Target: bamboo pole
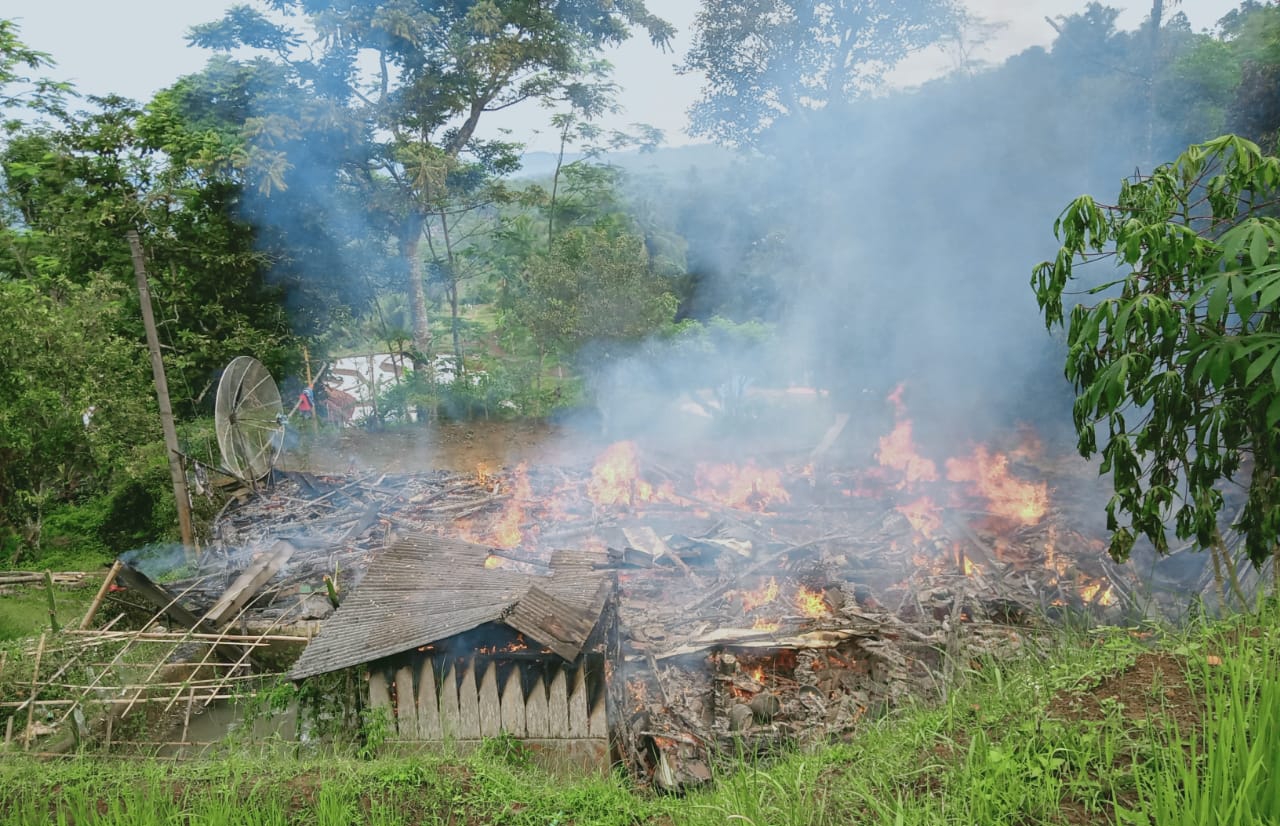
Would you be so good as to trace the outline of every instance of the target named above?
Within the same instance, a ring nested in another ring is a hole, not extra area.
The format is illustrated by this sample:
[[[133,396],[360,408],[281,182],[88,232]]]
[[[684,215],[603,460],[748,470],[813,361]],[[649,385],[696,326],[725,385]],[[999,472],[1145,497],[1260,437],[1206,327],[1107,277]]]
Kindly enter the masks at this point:
[[[100,673],[95,678],[80,696],[79,701],[86,699],[96,686],[101,684],[102,678],[117,664],[136,642],[136,637],[127,639],[121,649],[112,660],[110,665]],[[173,596],[170,602],[153,615],[143,628],[149,627],[168,611],[171,606],[201,583],[204,579],[198,579],[177,595]],[[74,709],[70,709],[58,719],[57,725],[63,725]],[[177,650],[179,644],[172,649],[171,654]]]
[[[185,471],[182,463],[164,367],[157,334],[145,264],[145,257],[138,232],[132,229],[125,233],[131,250],[132,261],[139,293],[142,316],[146,332],[161,422],[177,509],[181,536],[184,548],[189,556],[194,553],[195,545]]]
[[[24,750],[29,750],[31,744],[35,707],[34,703],[38,696],[39,686],[38,680],[41,661],[46,641],[46,635],[42,632],[38,645],[33,667],[31,689],[31,695],[29,700],[32,704],[28,708],[27,728],[23,736]]]
[[[233,682],[258,681],[264,679],[264,675],[256,674],[243,674],[223,677],[219,676],[198,679],[174,680],[159,682],[135,683],[126,683],[118,685],[102,685],[98,687],[100,691],[109,693],[140,690],[180,688],[184,690],[191,687],[220,687]],[[58,683],[46,679],[44,688],[79,689],[83,684]],[[22,701],[16,705],[25,706],[27,701]],[[4,707],[4,703],[0,703],[0,707]]]
[[[295,603],[292,607],[282,612],[263,632],[264,635],[269,633],[273,629],[292,613],[298,610],[302,605],[301,601]],[[254,648],[246,647],[244,653],[235,664],[238,667],[246,661]],[[203,703],[203,707],[207,707],[212,701],[212,699],[206,699]],[[227,676],[234,674],[234,670],[229,672]]]
[[[208,663],[213,654],[218,650],[219,643],[224,642],[232,627],[241,620],[253,600],[242,606],[235,616],[224,628],[217,637],[209,646],[203,657],[195,667],[197,671]],[[243,660],[253,651],[254,645],[246,645],[244,653],[236,665],[237,669]],[[166,713],[177,702],[181,695],[181,688],[165,709]],[[224,677],[228,679],[235,673],[235,669],[227,672]],[[148,683],[157,672],[153,671],[152,675],[147,678]]]
[[[56,635],[60,630],[59,624],[57,619],[54,592],[52,572],[47,569],[44,573],[44,578],[46,586],[46,594],[48,605],[49,621],[52,633]]]
[[[194,685],[189,691],[187,704],[184,717],[184,721],[180,740],[184,742],[187,741],[195,693]]]
[[[94,599],[88,609],[77,630],[83,631],[88,629],[101,605],[123,563],[117,559],[110,568]]]
[[[104,641],[132,638],[142,642],[155,642],[178,641],[182,642],[214,640],[232,644],[256,645],[260,640],[263,645],[274,642],[307,643],[312,638],[293,635],[245,635],[167,632],[114,632],[106,633],[90,629],[84,631],[70,630],[65,633],[85,637],[100,638]]]

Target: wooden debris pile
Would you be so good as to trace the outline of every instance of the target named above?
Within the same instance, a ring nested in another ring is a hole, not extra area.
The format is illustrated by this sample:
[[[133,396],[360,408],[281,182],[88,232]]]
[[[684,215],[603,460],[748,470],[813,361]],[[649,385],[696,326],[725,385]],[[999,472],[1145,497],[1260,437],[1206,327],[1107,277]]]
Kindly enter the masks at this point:
[[[1138,605],[1138,582],[1131,568],[1110,562],[1100,540],[1080,533],[1047,499],[1055,480],[995,489],[985,500],[956,486],[943,507],[879,473],[700,464],[683,471],[642,462],[635,447],[624,443],[607,451],[593,467],[520,467],[497,474],[445,472],[344,478],[285,473],[262,495],[228,507],[216,522],[218,542],[196,579],[180,584],[194,613],[247,630],[296,628],[296,621],[323,619],[362,578],[371,558],[395,536],[415,534],[467,540],[489,548],[485,566],[544,571],[555,553],[597,571],[616,572],[620,642],[616,678],[625,684],[622,754],[633,769],[672,788],[703,778],[715,753],[805,739],[847,736],[865,718],[909,695],[944,691],[955,665],[978,653],[1017,650],[1032,618],[1077,610],[1117,619]],[[1031,491],[1031,507],[1006,500],[1008,490]]]

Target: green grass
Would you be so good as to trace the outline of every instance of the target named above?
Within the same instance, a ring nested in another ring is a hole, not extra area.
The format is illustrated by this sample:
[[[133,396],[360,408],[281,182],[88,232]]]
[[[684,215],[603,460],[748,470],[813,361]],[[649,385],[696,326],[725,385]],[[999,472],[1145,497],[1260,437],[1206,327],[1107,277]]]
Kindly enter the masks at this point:
[[[15,587],[14,593],[0,597],[0,642],[35,636],[50,628],[48,603],[45,589],[41,587]],[[76,587],[55,586],[54,593],[56,615],[61,626],[77,626],[96,593],[101,578],[89,576],[83,585]]]
[[[637,790],[618,774],[568,780],[543,775],[510,741],[496,741],[470,757],[304,758],[246,754],[177,764],[88,758],[45,765],[17,757],[0,763],[0,824],[492,824],[537,825],[771,826],[1039,824],[1115,823],[1189,826],[1280,823],[1280,613],[1270,607],[1262,613],[1176,631],[1146,628],[1065,632],[1012,661],[969,662],[944,703],[904,706],[865,727],[853,741],[797,751],[770,760],[722,759],[712,784],[677,797]],[[1174,674],[1144,682],[1134,678],[1156,659]]]

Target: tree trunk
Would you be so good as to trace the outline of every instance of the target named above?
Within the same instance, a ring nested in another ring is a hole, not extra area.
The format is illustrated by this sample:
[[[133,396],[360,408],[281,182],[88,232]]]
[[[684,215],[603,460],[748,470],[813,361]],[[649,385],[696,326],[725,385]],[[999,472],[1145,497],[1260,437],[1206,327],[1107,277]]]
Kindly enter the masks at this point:
[[[429,368],[426,359],[433,343],[428,321],[426,292],[421,258],[419,254],[424,222],[421,216],[413,215],[402,224],[399,242],[401,256],[405,262],[412,317],[412,358],[415,371],[421,373]]]
[[[432,343],[427,312],[427,303],[421,258],[419,253],[425,221],[418,214],[409,218],[402,224],[399,239],[400,253],[405,263],[408,292],[412,317],[412,337],[411,356],[414,372],[420,379],[424,378],[428,382],[434,382],[428,358]],[[423,426],[429,420],[429,410],[420,400],[415,406],[417,422]]]
[[[453,347],[457,366],[455,371],[460,379],[464,373],[463,364],[463,355],[460,337],[460,324],[458,290],[458,284],[455,280],[451,281],[449,293],[450,297]]]
[[[442,208],[440,214],[440,218],[448,268],[449,295],[451,312],[451,324],[452,340],[455,358],[455,380],[461,379],[465,372],[463,364],[463,356],[460,338],[460,327],[458,294],[460,274],[457,269],[458,263],[453,250],[446,211]]]

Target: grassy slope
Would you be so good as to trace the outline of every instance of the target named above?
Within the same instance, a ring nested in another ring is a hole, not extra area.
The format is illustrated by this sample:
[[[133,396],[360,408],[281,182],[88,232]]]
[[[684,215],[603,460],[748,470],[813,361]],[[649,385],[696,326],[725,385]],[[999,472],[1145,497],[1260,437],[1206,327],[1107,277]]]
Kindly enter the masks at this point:
[[[0,824],[36,824],[64,815],[67,823],[350,824],[450,823],[537,824],[772,824],[1028,824],[1049,823],[1280,824],[1280,650],[1275,609],[1259,615],[1178,633],[1111,629],[1060,638],[1044,656],[1010,664],[970,663],[962,684],[942,703],[931,708],[904,708],[868,727],[855,742],[790,755],[768,764],[733,764],[708,788],[677,799],[636,792],[617,776],[563,783],[525,766],[518,749],[501,742],[465,761],[441,757],[374,760],[231,757],[180,764],[89,760],[40,765],[18,757],[0,764]]]

